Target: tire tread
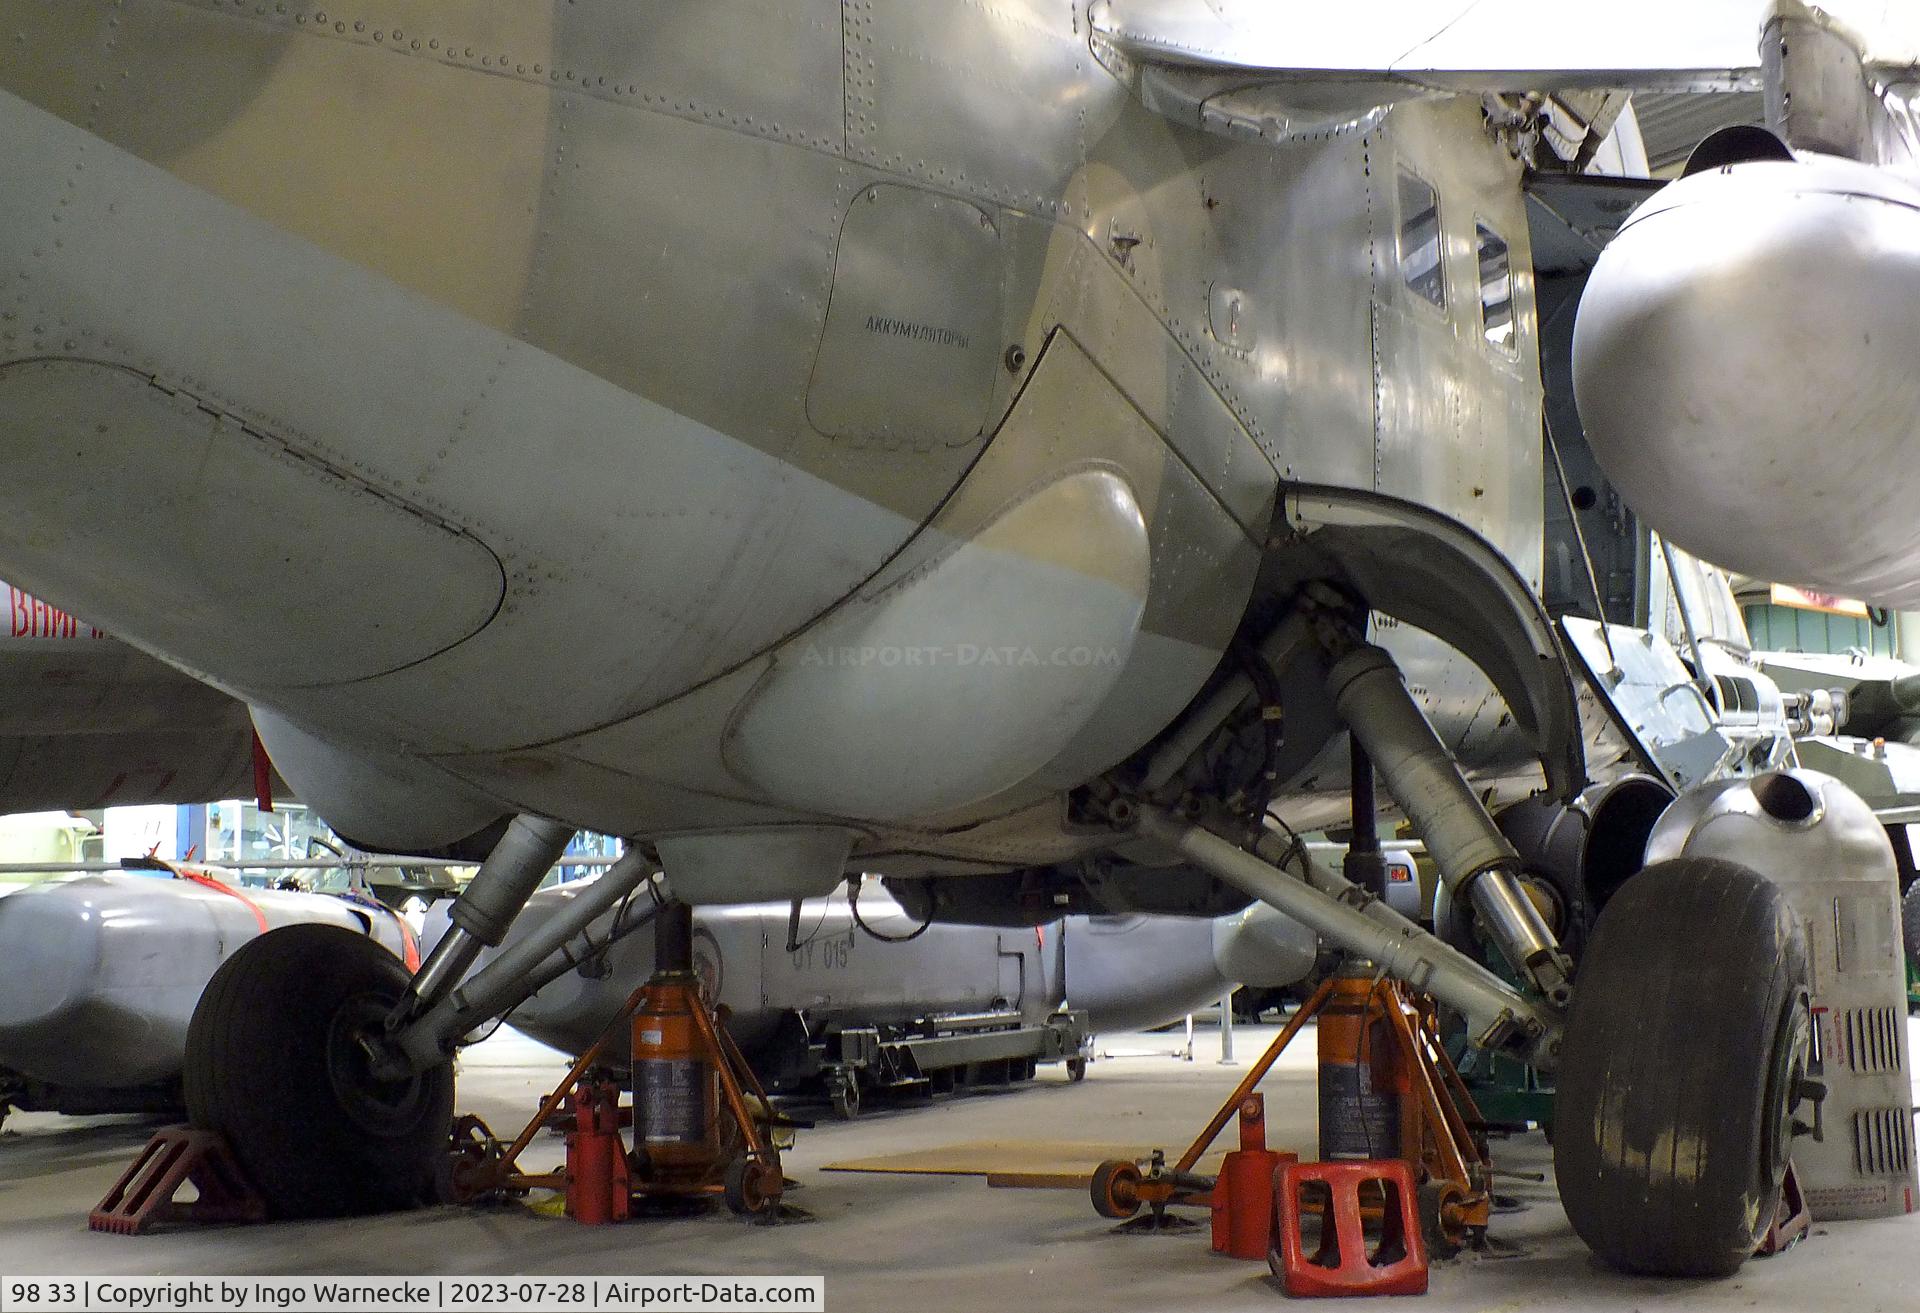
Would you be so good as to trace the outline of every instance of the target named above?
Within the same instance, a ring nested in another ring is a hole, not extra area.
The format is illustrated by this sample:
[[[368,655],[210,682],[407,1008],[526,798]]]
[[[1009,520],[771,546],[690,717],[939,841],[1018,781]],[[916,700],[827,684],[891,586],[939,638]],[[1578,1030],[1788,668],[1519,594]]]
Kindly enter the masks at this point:
[[[1760,1178],[1765,1074],[1784,1009],[1806,986],[1805,936],[1779,888],[1745,867],[1713,859],[1683,857],[1651,866],[1626,883],[1602,914],[1581,966],[1557,1079],[1554,1158],[1563,1202],[1576,1231],[1606,1262],[1628,1271],[1687,1276],[1726,1276],[1751,1253],[1755,1218],[1771,1218],[1779,1182]]]

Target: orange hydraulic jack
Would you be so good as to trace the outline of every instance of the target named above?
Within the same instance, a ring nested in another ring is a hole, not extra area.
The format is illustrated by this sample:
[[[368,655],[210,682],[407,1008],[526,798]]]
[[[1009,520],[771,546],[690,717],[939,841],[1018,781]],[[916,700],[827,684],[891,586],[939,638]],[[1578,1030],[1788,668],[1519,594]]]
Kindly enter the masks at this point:
[[[1326,1161],[1402,1159],[1412,1168],[1423,1232],[1435,1254],[1449,1256],[1477,1240],[1486,1231],[1491,1207],[1491,1164],[1485,1148],[1485,1126],[1479,1110],[1440,1042],[1437,1017],[1429,1000],[1415,998],[1404,988],[1357,963],[1344,966],[1328,983],[1332,987],[1319,1018],[1320,1157]]]
[[[449,1195],[459,1201],[539,1186],[565,1189],[568,1215],[586,1223],[612,1222],[630,1216],[635,1199],[646,1197],[722,1197],[731,1210],[763,1221],[776,1219],[785,1182],[777,1149],[763,1125],[773,1121],[767,1096],[722,1023],[702,997],[691,959],[691,908],[669,902],[656,919],[656,971],[541,1104],[534,1118],[511,1144],[501,1149],[475,1118],[456,1122]],[[588,1076],[619,1025],[630,1019],[634,1106],[621,1108],[617,1084]],[[567,1167],[561,1172],[533,1175],[518,1172],[516,1162],[541,1127],[552,1122],[568,1126]],[[619,1135],[626,1125],[635,1131],[630,1152]]]
[[[1455,1252],[1485,1231],[1490,1212],[1490,1163],[1479,1137],[1481,1118],[1475,1103],[1442,1048],[1431,1006],[1415,1002],[1401,985],[1350,965],[1321,985],[1292,1018],[1178,1160],[1169,1167],[1158,1150],[1145,1166],[1121,1159],[1100,1164],[1090,1185],[1094,1207],[1104,1217],[1129,1218],[1145,1206],[1159,1218],[1170,1205],[1210,1205],[1216,1181],[1193,1170],[1299,1031],[1311,1020],[1320,1019],[1322,1074],[1322,1157],[1407,1160],[1416,1184],[1422,1227],[1433,1250],[1444,1255]],[[1347,1087],[1362,1100],[1356,1132],[1373,1146],[1356,1152],[1327,1142],[1330,1129],[1340,1129],[1326,1092],[1329,1076],[1358,1082]]]

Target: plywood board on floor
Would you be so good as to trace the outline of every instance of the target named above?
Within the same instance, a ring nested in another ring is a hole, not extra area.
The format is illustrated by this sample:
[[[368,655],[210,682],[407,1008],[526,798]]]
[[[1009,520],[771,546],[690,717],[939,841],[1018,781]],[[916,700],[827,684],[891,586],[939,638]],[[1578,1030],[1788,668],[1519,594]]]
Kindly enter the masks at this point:
[[[1100,1161],[1145,1158],[1155,1146],[1101,1142],[992,1139],[968,1141],[872,1157],[847,1159],[823,1165],[823,1171],[982,1176],[992,1178],[1048,1178],[1085,1183]],[[1195,1170],[1206,1175],[1216,1173],[1225,1146],[1204,1156]],[[1159,1145],[1174,1159],[1186,1145]]]

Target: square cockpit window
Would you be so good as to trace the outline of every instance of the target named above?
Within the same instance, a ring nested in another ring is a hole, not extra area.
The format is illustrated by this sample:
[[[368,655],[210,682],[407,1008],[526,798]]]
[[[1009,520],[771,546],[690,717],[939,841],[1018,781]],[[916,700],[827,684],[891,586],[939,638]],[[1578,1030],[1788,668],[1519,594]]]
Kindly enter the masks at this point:
[[[1399,174],[1398,191],[1400,219],[1398,254],[1403,277],[1408,287],[1433,305],[1444,308],[1446,301],[1445,277],[1442,255],[1442,236],[1437,194],[1431,186],[1415,175],[1403,171]]]

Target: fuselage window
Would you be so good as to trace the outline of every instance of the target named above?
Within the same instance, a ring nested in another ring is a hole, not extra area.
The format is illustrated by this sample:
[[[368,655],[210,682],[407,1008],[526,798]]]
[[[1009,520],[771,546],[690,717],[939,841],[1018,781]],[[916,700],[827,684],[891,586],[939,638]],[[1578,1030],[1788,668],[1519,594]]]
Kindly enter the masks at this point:
[[[1480,298],[1483,329],[1486,340],[1502,351],[1510,354],[1514,351],[1515,333],[1511,268],[1508,244],[1485,223],[1476,225]]]
[[[1437,194],[1431,186],[1415,175],[1401,171],[1398,182],[1400,221],[1398,252],[1403,277],[1408,287],[1435,306],[1444,307],[1446,300],[1445,276],[1442,255],[1442,236]]]

